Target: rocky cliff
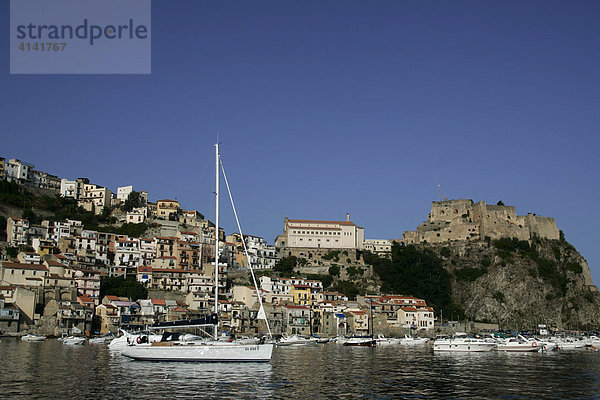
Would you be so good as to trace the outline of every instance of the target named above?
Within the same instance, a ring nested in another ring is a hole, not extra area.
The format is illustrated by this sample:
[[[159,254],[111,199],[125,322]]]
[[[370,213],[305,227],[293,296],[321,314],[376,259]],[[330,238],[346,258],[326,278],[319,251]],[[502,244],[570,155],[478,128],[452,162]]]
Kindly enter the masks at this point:
[[[502,327],[519,328],[532,328],[542,323],[561,329],[597,329],[600,324],[600,293],[593,283],[587,262],[562,236],[559,240],[542,239],[534,236],[531,241],[504,238],[497,240],[458,241],[441,244],[418,244],[418,248],[431,250],[441,258],[443,267],[451,274],[451,299],[464,311],[465,317],[473,320],[497,323]]]

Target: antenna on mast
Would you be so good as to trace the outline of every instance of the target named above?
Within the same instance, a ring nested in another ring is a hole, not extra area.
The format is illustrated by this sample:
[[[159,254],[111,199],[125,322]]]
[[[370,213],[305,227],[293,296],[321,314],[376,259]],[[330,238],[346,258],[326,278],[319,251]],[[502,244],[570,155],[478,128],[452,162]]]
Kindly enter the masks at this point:
[[[441,185],[439,184],[438,183],[437,188],[438,201],[441,201]]]

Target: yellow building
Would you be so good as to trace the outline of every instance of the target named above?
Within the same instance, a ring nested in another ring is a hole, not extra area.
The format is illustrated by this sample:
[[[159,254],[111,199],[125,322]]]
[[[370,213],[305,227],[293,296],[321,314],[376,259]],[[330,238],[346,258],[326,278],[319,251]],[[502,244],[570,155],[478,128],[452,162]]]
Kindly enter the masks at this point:
[[[163,200],[158,200],[156,207],[156,216],[163,219],[170,220],[171,218],[175,218],[180,208],[180,203],[174,200],[165,199]]]
[[[294,304],[301,305],[308,305],[308,306],[312,305],[311,296],[311,286],[307,285],[297,284],[298,285],[292,285],[290,293],[291,292],[294,300]]]

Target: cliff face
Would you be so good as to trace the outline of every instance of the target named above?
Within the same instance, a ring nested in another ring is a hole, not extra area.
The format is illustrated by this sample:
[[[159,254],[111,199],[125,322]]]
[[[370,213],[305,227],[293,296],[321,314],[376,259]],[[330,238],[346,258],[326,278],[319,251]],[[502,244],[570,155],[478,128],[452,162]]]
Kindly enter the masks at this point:
[[[422,244],[417,246],[434,251],[443,261],[443,266],[452,276],[452,300],[463,309],[466,317],[473,320],[497,323],[502,327],[519,328],[533,328],[541,323],[560,329],[596,329],[600,324],[600,293],[592,281],[588,264],[575,248],[562,239],[552,240],[534,237],[530,242],[511,239],[448,242],[444,244]]]

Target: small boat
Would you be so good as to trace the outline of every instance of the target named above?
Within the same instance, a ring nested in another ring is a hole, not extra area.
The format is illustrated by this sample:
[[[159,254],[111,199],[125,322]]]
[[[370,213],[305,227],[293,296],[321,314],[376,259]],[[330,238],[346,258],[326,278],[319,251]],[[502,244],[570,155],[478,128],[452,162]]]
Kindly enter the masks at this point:
[[[399,344],[400,343],[400,339],[394,338],[388,338],[386,337],[382,334],[378,334],[376,341],[377,346],[382,346]]]
[[[80,337],[70,336],[65,338],[64,338],[62,342],[65,345],[82,345],[84,344],[86,340],[85,337]]]
[[[278,346],[294,346],[309,345],[316,344],[318,340],[317,338],[305,338],[301,336],[297,335],[291,336],[285,336],[280,339],[277,343]]]
[[[346,339],[343,343],[344,346],[356,346],[367,347],[376,346],[377,342],[376,341],[372,336],[368,335],[369,336],[354,336]]]
[[[531,338],[521,337],[525,340],[531,343],[534,342],[539,346],[541,346],[541,351],[544,352],[550,351],[558,349],[558,347],[556,343],[543,339],[535,338]]]
[[[444,336],[436,338],[433,343],[433,351],[460,352],[481,352],[490,351],[496,348],[497,344],[495,342],[491,342],[484,339],[476,338],[470,336],[465,333],[457,333],[450,337],[444,337]]]
[[[539,352],[543,348],[542,344],[535,341],[528,341],[520,335],[519,336],[510,338],[502,339],[498,342],[497,349],[498,351],[511,352]]]
[[[88,343],[92,345],[105,344],[113,339],[112,338],[111,336],[103,336],[101,337],[97,337],[88,339]]]
[[[22,342],[23,341],[29,341],[36,342],[43,341],[47,338],[44,336],[33,334],[28,334],[21,337]]]
[[[586,347],[586,345],[585,341],[572,338],[568,337],[569,338],[562,339],[558,339],[556,342],[557,346],[559,350],[573,350],[582,349]]]
[[[400,340],[400,344],[404,346],[415,346],[426,345],[429,341],[429,339],[427,338],[412,337],[407,335],[405,335],[405,337],[401,339]]]

